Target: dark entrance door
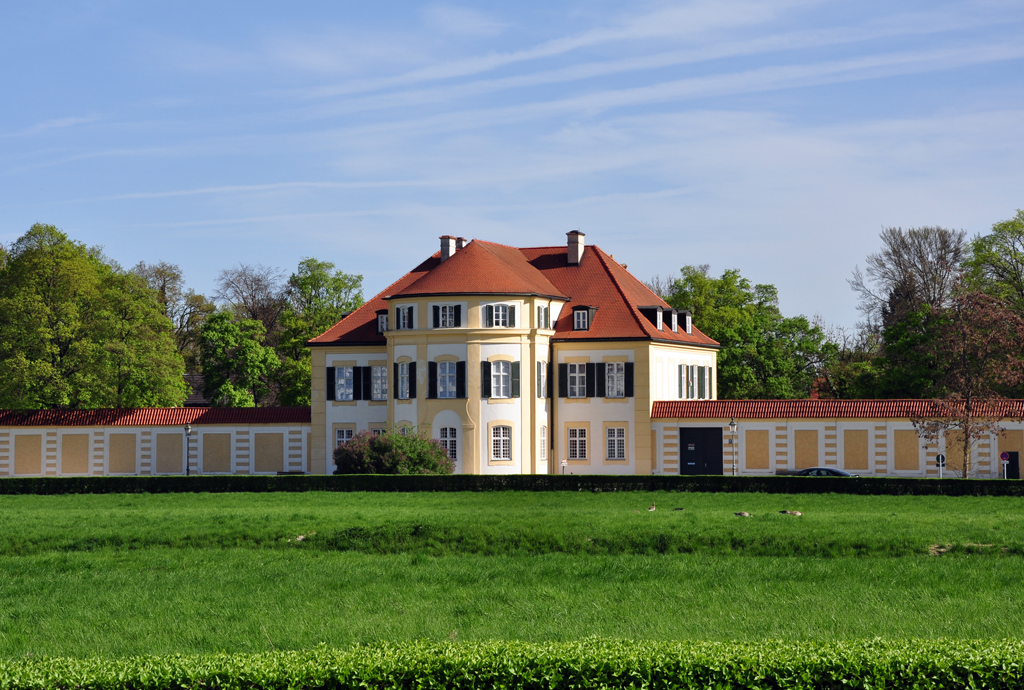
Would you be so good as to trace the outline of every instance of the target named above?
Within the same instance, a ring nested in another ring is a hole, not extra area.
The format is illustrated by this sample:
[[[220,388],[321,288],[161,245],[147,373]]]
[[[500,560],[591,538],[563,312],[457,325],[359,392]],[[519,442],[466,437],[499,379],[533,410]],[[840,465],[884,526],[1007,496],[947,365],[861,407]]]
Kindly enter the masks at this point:
[[[1006,479],[1020,479],[1020,469],[1019,452],[1015,451],[1008,452],[1009,458],[1006,468]]]
[[[723,430],[719,426],[710,428],[679,428],[680,460],[680,474],[688,475],[715,474],[719,475],[723,474]]]

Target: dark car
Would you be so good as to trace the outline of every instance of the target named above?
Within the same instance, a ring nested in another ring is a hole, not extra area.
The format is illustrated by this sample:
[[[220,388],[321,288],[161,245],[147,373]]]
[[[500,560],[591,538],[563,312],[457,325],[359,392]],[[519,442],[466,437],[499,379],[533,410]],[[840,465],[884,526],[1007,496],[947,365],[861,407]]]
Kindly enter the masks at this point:
[[[796,476],[820,476],[843,477],[852,477],[856,476],[839,469],[827,467],[814,467],[812,468],[806,468],[795,473]]]

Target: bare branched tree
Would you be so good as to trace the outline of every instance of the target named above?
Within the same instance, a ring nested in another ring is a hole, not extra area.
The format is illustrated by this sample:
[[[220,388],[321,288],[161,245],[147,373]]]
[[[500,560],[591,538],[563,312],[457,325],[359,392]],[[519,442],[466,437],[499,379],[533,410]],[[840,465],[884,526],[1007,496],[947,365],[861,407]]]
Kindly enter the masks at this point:
[[[238,264],[235,268],[221,270],[214,298],[228,304],[238,317],[261,321],[265,326],[269,341],[277,330],[281,314],[287,303],[285,292],[284,274],[278,268],[261,265]]]
[[[668,278],[663,278],[658,274],[643,282],[650,290],[663,299],[665,299],[671,292],[672,284],[672,280]]]
[[[177,350],[184,358],[188,374],[198,372],[198,339],[200,329],[208,316],[216,311],[216,306],[204,296],[191,289],[186,290],[182,271],[177,265],[164,262],[150,265],[140,261],[131,271],[144,279],[150,288],[156,292],[164,314],[173,322]]]
[[[879,235],[883,245],[881,251],[868,255],[864,273],[857,266],[849,283],[860,298],[858,308],[865,317],[868,330],[879,330],[889,320],[925,304],[937,309],[949,305],[965,256],[965,231],[935,227],[922,227],[905,230],[901,228],[887,228]]]

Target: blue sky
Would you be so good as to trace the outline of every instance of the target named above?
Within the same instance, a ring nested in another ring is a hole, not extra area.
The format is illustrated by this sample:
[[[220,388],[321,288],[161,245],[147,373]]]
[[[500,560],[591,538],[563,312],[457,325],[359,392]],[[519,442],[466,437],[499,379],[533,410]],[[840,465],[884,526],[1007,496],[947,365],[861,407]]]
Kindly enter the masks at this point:
[[[851,326],[858,318],[846,279],[886,226],[940,225],[980,233],[1024,207],[1024,2],[906,2],[746,1],[617,3],[592,1],[470,4],[317,2],[287,3],[136,2],[3,3],[0,18],[0,242],[10,243],[36,222],[51,223],[127,265],[164,260],[181,265],[189,286],[210,294],[218,271],[239,262],[269,264],[290,272],[305,255],[333,261],[345,271],[363,274],[369,296],[437,249],[439,235],[452,234],[522,246],[563,244],[567,230],[580,229],[640,278],[673,275],[685,264],[709,263],[715,273],[732,266],[754,281],[776,284],[784,313],[820,314],[827,321]]]

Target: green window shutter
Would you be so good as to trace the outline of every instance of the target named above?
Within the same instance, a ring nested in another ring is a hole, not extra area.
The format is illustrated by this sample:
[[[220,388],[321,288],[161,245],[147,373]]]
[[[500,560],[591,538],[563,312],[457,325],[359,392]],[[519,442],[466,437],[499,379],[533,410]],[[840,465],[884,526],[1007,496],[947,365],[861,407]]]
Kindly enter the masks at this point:
[[[634,363],[626,362],[624,369],[624,384],[625,392],[624,390],[625,397],[629,398],[634,397]]]
[[[481,397],[487,399],[491,397],[491,363],[487,361],[481,361]]]
[[[514,305],[510,305],[508,308],[508,328],[516,328],[516,309]]]
[[[326,400],[331,401],[336,400],[336,373],[334,367],[326,367]]]
[[[511,367],[511,393],[513,398],[520,397],[520,361],[513,361]]]
[[[488,328],[493,327],[494,323],[494,308],[491,304],[484,307],[484,327]]]

